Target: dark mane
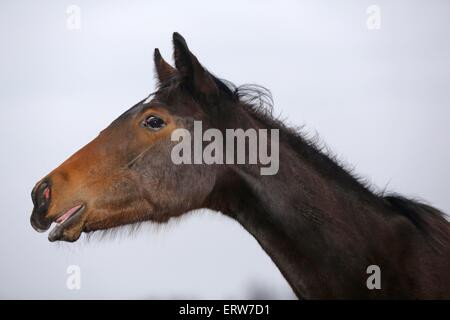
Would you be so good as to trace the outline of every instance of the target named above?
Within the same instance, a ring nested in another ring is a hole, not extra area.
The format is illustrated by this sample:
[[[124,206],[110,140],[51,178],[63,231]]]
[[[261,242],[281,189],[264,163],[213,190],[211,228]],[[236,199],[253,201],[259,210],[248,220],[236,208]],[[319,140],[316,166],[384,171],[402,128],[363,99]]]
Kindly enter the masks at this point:
[[[325,175],[333,178],[349,186],[370,196],[379,194],[371,184],[366,179],[356,175],[350,167],[342,162],[320,138],[318,134],[310,136],[302,131],[303,126],[292,126],[279,116],[274,115],[273,98],[271,92],[266,88],[262,86],[253,84],[247,84],[236,86],[232,83],[228,81],[215,79],[228,87],[229,91],[233,93],[233,98],[239,101],[242,106],[255,118],[265,124],[270,128],[276,128],[280,130],[280,138],[284,139],[293,149]]]
[[[445,214],[437,209],[415,200],[410,199],[394,193],[387,193],[383,190],[378,190],[364,178],[359,176],[346,164],[340,161],[337,157],[317,135],[311,137],[301,131],[303,126],[295,127],[288,125],[286,121],[274,115],[274,102],[271,92],[263,86],[252,84],[246,84],[238,86],[227,80],[221,79],[211,75],[224,97],[236,102],[240,105],[256,119],[264,124],[269,128],[276,128],[280,130],[280,138],[288,144],[300,155],[324,175],[350,188],[369,201],[375,202],[379,205],[387,207],[396,213],[403,216],[424,233],[432,233],[433,225],[440,222],[446,221]],[[182,78],[174,77],[161,84],[155,93],[162,93],[168,96],[182,85]],[[441,230],[436,233],[442,234]]]
[[[411,199],[409,199],[397,194],[390,194],[382,198],[388,206],[392,208],[397,213],[402,215],[410,221],[421,231],[432,239],[436,249],[440,249],[445,248],[445,244],[450,240],[448,234],[448,222],[443,212],[422,202]]]

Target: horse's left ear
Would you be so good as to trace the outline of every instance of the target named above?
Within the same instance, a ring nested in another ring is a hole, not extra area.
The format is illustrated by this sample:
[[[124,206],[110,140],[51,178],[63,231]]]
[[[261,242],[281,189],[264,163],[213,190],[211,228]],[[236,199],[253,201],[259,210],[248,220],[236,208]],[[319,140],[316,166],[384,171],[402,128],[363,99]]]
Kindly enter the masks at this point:
[[[165,61],[162,57],[159,51],[160,50],[156,48],[154,52],[155,74],[160,84],[163,83],[173,77],[177,72],[175,68],[174,68]]]
[[[182,77],[184,77],[190,86],[196,93],[200,93],[207,96],[216,95],[219,93],[219,89],[216,84],[213,77],[199,62],[189,49],[184,38],[179,33],[175,32],[173,35],[174,53],[175,66]]]

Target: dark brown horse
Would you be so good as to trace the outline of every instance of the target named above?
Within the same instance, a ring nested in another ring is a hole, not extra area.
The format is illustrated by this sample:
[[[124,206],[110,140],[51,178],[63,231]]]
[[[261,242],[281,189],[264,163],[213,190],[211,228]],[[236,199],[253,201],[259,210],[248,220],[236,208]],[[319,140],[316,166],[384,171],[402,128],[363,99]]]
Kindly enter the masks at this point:
[[[438,210],[430,206],[398,196],[374,193],[309,141],[271,116],[266,91],[253,87],[236,87],[215,77],[204,68],[190,51],[183,38],[176,32],[173,36],[175,68],[166,63],[156,48],[154,57],[159,85],[150,97],[138,103],[118,118],[97,137],[36,184],[32,192],[34,207],[30,222],[37,231],[46,231],[54,221],[58,225],[49,233],[49,240],[76,241],[82,233],[146,221],[163,222],[195,209],[206,208],[221,212],[242,224],[257,240],[281,271],[297,295],[302,298],[450,298],[450,224]],[[204,129],[215,128],[223,132],[228,128],[279,129],[279,169],[276,175],[260,175],[261,164],[174,164],[171,160],[171,151],[177,142],[170,138],[175,129],[183,128],[192,133],[194,120],[202,121]],[[368,266],[379,266],[381,287],[368,289]]]

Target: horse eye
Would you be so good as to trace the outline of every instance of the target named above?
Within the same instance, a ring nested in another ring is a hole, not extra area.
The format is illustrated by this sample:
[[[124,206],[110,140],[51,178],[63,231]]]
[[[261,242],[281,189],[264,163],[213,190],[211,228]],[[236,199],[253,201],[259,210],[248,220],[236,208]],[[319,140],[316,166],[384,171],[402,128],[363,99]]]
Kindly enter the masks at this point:
[[[165,125],[165,121],[160,118],[156,116],[152,115],[149,116],[149,117],[144,120],[143,125],[145,127],[154,130],[158,130],[164,127]]]

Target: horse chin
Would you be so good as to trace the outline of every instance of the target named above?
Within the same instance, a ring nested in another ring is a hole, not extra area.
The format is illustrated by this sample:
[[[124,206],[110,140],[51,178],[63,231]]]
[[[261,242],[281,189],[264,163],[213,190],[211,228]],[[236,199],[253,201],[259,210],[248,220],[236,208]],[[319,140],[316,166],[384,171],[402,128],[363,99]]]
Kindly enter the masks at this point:
[[[48,238],[50,242],[61,241],[70,242],[74,242],[78,240],[82,232],[82,229],[75,230],[71,229],[73,230],[66,230],[60,233],[56,234],[54,234],[50,233]]]

